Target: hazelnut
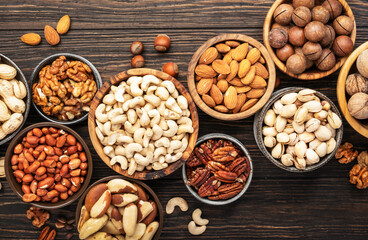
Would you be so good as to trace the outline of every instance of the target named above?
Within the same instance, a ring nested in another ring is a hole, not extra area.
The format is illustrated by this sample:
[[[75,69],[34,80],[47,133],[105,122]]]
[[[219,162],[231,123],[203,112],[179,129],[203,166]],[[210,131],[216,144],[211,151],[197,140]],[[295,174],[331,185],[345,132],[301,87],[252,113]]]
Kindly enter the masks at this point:
[[[274,28],[276,29],[272,29],[269,34],[269,39],[270,45],[274,48],[282,48],[288,41],[288,35],[285,30],[284,30],[280,28]]]
[[[290,27],[289,25],[285,26],[278,23],[274,23],[271,28],[271,30],[276,28],[280,28],[282,29],[287,33],[289,33]]]
[[[172,62],[167,62],[169,63],[165,63],[162,68],[162,71],[170,75],[171,76],[175,77],[177,76],[179,72],[178,65],[176,63]]]
[[[364,50],[358,57],[356,62],[357,68],[360,74],[366,78],[368,78],[368,64],[367,66],[368,58],[368,50]]]
[[[169,36],[165,34],[159,34],[156,38],[154,42],[154,46],[157,51],[162,52],[166,52],[170,47],[170,45],[171,41]]]
[[[131,44],[130,49],[131,53],[134,55],[138,55],[142,53],[144,49],[144,46],[142,42],[138,41],[135,41]]]
[[[276,23],[278,23],[282,25],[286,25],[290,24],[292,15],[294,10],[293,6],[292,6],[289,4],[280,4],[276,9],[273,16]]]
[[[297,8],[293,11],[292,19],[296,26],[302,27],[306,26],[311,20],[311,11],[306,7],[302,6]]]
[[[294,8],[296,8],[302,6],[306,7],[310,9],[312,9],[315,5],[315,0],[293,0],[293,4]]]
[[[323,23],[324,24],[328,23],[329,19],[330,19],[330,15],[327,9],[322,6],[317,6],[312,9],[312,20],[315,21],[319,21]]]
[[[131,61],[131,66],[134,68],[140,68],[144,66],[145,64],[145,63],[144,59],[142,55],[137,55],[133,57]]]
[[[294,50],[296,54],[297,54],[304,57],[306,61],[306,69],[307,69],[311,68],[314,64],[314,61],[310,60],[304,56],[303,51],[301,47],[296,47]]]
[[[350,74],[347,79],[346,82],[346,92],[351,96],[359,92],[368,93],[368,80],[363,77],[362,75],[358,74]]]
[[[316,61],[316,65],[319,70],[323,71],[327,71],[331,69],[335,66],[336,62],[336,59],[334,54],[330,49],[326,48],[324,49],[323,49],[321,57]]]
[[[309,23],[308,23],[304,30],[305,36],[308,40],[313,42],[317,42],[321,41],[324,37],[325,35],[325,25],[322,23],[317,21],[313,21]]]
[[[281,48],[276,50],[276,54],[278,58],[282,61],[287,61],[287,60],[290,56],[294,54],[294,50],[292,46],[290,44],[286,44],[285,46]]]
[[[286,61],[287,70],[294,74],[299,74],[303,73],[306,69],[306,61],[305,57],[298,54],[294,54],[288,58],[287,63]]]
[[[325,0],[327,1],[323,2],[322,6],[327,9],[330,15],[330,19],[334,19],[339,16],[341,15],[342,11],[343,8],[341,3],[337,0]]]
[[[319,59],[322,53],[322,48],[320,44],[314,42],[308,41],[303,47],[302,49],[304,56],[310,60],[314,61],[315,60]]]
[[[330,48],[335,39],[336,34],[335,31],[332,26],[329,25],[325,25],[325,37],[321,40],[320,44],[321,42],[322,47],[326,47]]]
[[[342,35],[350,35],[354,27],[354,21],[350,17],[343,15],[336,18],[333,23],[333,26],[337,34]]]
[[[333,44],[333,52],[338,56],[343,57],[349,55],[353,50],[354,45],[353,42],[350,37],[343,35],[341,35],[336,38]]]
[[[293,45],[299,47],[303,46],[306,41],[305,35],[304,33],[304,29],[300,27],[296,26],[294,26],[290,28],[289,33],[289,42]]]

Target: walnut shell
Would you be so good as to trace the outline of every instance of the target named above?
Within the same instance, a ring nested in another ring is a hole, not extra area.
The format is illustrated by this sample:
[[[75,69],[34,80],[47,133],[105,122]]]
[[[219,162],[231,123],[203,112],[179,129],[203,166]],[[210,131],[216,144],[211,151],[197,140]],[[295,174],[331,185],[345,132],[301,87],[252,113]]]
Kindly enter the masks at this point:
[[[350,74],[347,79],[346,82],[346,92],[351,96],[359,92],[368,93],[368,80],[365,79],[362,75],[358,74]]]
[[[354,118],[359,119],[368,119],[368,95],[364,93],[355,93],[350,99],[348,103],[348,110],[349,112]]]

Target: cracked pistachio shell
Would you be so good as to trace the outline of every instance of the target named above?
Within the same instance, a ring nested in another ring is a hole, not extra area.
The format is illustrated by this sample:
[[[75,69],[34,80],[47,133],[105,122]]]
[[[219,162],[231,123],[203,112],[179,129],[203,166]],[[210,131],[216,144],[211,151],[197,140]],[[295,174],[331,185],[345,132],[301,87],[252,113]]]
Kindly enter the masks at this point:
[[[303,106],[299,108],[296,112],[294,116],[294,121],[299,124],[303,124],[306,120],[308,116],[308,109],[305,107]]]
[[[305,142],[301,141],[300,140],[297,144],[296,142],[295,149],[295,153],[298,158],[304,158],[306,150],[307,150],[307,144]]]
[[[336,134],[336,129],[333,128],[329,125],[331,124],[326,124],[325,126],[331,131],[332,137],[333,138],[335,138]]]
[[[264,122],[267,126],[272,127],[274,126],[276,118],[276,116],[275,112],[271,109],[269,109],[265,115]]]
[[[339,129],[341,127],[342,123],[342,122],[339,116],[335,113],[331,111],[329,111],[327,119],[330,126],[335,129]]]
[[[316,113],[314,113],[314,118],[319,119],[317,120],[323,121],[327,118],[328,114],[328,112],[324,110],[322,110]]]
[[[300,91],[299,92],[297,96],[297,99],[302,102],[306,102],[311,101],[315,99],[315,95],[313,94],[317,91],[310,89],[304,89]]]
[[[294,133],[290,133],[292,134],[289,134],[289,142],[287,144],[291,146],[294,146],[298,141],[299,143],[299,138],[298,134]]]
[[[306,160],[303,158],[296,158],[296,160],[294,160],[294,164],[297,169],[305,169],[306,167]]]
[[[317,139],[323,142],[326,141],[330,140],[332,138],[332,134],[330,130],[326,127],[324,126],[320,126],[314,133]]]
[[[326,142],[322,142],[315,150],[315,151],[318,155],[321,159],[322,158],[327,155],[327,146]]]
[[[293,164],[293,160],[294,160],[292,155],[288,154],[284,154],[283,156],[282,154],[281,160],[282,164],[289,167],[292,166],[293,166],[294,162]]]
[[[312,133],[308,132],[304,132],[300,134],[299,135],[299,141],[304,141],[302,142],[308,143],[314,140],[315,139],[315,135]]]
[[[311,100],[313,101],[306,102],[303,106],[307,108],[309,112],[314,113],[318,112],[322,110],[322,106],[320,102],[315,100]]]
[[[311,165],[315,164],[320,161],[320,157],[318,155],[315,151],[311,149],[307,149],[306,152],[306,163],[307,165]]]
[[[295,132],[300,134],[304,132],[305,129],[304,124],[299,124],[294,121],[293,120],[292,125],[293,127]]]
[[[289,105],[284,105],[280,110],[280,115],[285,118],[290,118],[294,116],[297,110],[297,108],[295,104],[287,104]]]
[[[292,155],[292,156],[296,156],[295,151],[295,146],[293,146],[289,145],[286,149],[286,153]]]
[[[277,117],[275,121],[275,128],[277,132],[283,132],[287,124],[287,120],[280,115],[278,116]]]
[[[326,111],[329,111],[331,108],[331,106],[329,102],[325,100],[324,99],[321,103],[322,105],[322,109]]]
[[[273,155],[271,156],[277,159],[280,159],[283,154],[284,154],[285,148],[283,144],[279,143],[272,149],[271,155]]]
[[[334,138],[332,138],[326,142],[327,146],[327,154],[329,154],[333,152],[336,147],[337,144]]]
[[[285,95],[280,99],[280,100],[283,105],[293,104],[297,99],[297,97],[298,93],[289,93]]]
[[[285,127],[284,131],[282,131],[288,134],[290,134],[294,132],[294,129],[291,123],[288,123]]]
[[[264,139],[264,143],[266,147],[271,148],[273,148],[276,144],[277,142],[275,137],[270,136],[266,136]]]
[[[267,126],[263,127],[262,132],[264,136],[270,136],[275,137],[277,135],[277,131],[276,131],[275,127],[265,127]]]
[[[307,116],[306,121],[309,121],[310,119],[314,118],[314,117],[313,113],[311,113],[309,112]]]
[[[280,114],[280,111],[283,106],[283,103],[282,105],[281,100],[279,100],[275,102],[273,106],[273,110],[276,114]]]
[[[281,132],[282,133],[278,133],[276,136],[277,142],[284,144],[288,143],[289,141],[289,135],[287,133]]]
[[[309,148],[313,150],[317,149],[317,147],[323,142],[319,141],[316,137],[314,140],[309,143]]]
[[[317,130],[321,124],[321,121],[315,118],[313,118],[311,119],[305,123],[305,129],[306,131],[311,133]]]

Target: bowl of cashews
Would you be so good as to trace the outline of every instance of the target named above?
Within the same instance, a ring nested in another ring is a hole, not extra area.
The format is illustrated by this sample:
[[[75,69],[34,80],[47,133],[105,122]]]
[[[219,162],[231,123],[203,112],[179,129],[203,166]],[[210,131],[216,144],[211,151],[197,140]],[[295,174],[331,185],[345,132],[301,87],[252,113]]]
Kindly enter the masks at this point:
[[[134,179],[147,180],[160,178],[169,175],[180,167],[187,160],[194,148],[198,135],[199,122],[196,107],[189,93],[179,81],[167,74],[157,70],[142,68],[122,72],[114,76],[99,89],[91,103],[88,121],[89,134],[93,145],[100,158],[111,168],[120,174]]]

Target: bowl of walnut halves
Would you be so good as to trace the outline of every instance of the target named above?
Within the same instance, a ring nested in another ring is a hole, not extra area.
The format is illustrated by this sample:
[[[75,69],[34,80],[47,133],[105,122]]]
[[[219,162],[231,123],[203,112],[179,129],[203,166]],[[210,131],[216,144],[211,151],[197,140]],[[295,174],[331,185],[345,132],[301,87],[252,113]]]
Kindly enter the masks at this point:
[[[253,167],[251,158],[249,152],[239,140],[229,135],[218,133],[214,133],[205,135],[199,138],[191,155],[183,166],[182,173],[184,182],[188,190],[195,198],[204,203],[211,205],[223,205],[231,203],[239,199],[247,190],[251,182],[253,174]]]
[[[102,85],[102,81],[98,71],[91,62],[84,58],[75,54],[63,53],[59,53],[50,56],[46,58],[37,65],[31,76],[33,105],[40,114],[42,116],[49,121],[68,125],[80,122],[87,118],[91,101],[98,89]]]

